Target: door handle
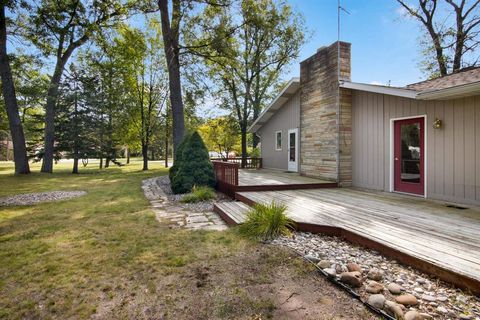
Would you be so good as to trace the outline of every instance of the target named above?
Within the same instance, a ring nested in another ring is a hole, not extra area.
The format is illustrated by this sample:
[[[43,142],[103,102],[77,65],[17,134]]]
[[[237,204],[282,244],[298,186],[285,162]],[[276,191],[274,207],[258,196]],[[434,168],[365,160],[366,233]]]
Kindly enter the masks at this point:
[[[395,157],[394,160],[397,161],[398,161],[398,157]]]

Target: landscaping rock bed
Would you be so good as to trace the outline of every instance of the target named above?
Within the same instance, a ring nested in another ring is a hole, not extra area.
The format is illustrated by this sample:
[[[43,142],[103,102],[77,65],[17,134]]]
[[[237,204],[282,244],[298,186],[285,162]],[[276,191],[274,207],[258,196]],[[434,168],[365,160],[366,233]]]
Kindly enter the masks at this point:
[[[170,188],[170,182],[168,176],[160,176],[143,181],[142,189],[144,190],[145,197],[150,201],[158,221],[168,223],[171,228],[203,229],[208,230],[224,230],[228,228],[224,221],[213,211],[213,203],[227,199],[220,194],[216,192],[216,198],[209,201],[205,201],[194,203],[186,203],[180,202],[184,195],[174,195]]]
[[[79,197],[84,195],[87,193],[84,191],[53,191],[49,192],[43,192],[35,193],[19,194],[0,198],[0,206],[11,206],[32,205],[45,202],[59,201]]]
[[[194,203],[182,203],[181,200],[187,194],[173,194],[173,193],[170,187],[170,181],[168,176],[161,176],[156,179],[157,184],[162,190],[165,194],[170,202],[173,202],[182,207],[187,208],[193,211],[200,212],[213,211],[213,205],[215,202],[230,201],[232,200],[223,194],[224,193],[215,192],[216,198],[209,201],[205,201]]]
[[[447,319],[480,320],[480,298],[455,288],[437,279],[428,276],[412,268],[400,264],[394,260],[385,257],[375,251],[354,245],[339,238],[305,233],[295,233],[292,238],[283,237],[272,241],[272,243],[292,248],[314,263],[328,274],[346,284],[361,296],[362,300],[378,308],[399,319],[413,320],[418,319]]]

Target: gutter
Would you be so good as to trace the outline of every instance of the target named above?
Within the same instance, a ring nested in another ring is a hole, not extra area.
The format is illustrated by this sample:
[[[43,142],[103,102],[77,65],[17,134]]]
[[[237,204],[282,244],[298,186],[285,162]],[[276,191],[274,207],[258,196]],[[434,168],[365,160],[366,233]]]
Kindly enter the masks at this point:
[[[424,100],[436,100],[449,99],[457,97],[461,97],[475,95],[477,94],[480,95],[480,81],[475,82],[442,89],[431,90],[427,90],[420,92],[416,95],[415,99]]]

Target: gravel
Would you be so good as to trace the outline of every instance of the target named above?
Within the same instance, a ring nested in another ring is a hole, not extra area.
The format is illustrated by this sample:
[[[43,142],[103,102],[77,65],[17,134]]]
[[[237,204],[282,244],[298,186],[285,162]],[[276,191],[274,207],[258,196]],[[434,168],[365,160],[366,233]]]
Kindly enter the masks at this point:
[[[0,198],[0,206],[11,206],[32,205],[45,202],[59,201],[79,197],[88,193],[84,191],[52,191],[50,192],[45,192],[33,193],[21,194],[10,196]]]
[[[163,191],[166,194],[169,201],[177,203],[177,205],[181,207],[186,208],[194,212],[209,212],[213,211],[213,204],[218,202],[231,201],[231,199],[221,193],[217,192],[215,198],[209,201],[205,201],[194,203],[182,203],[181,200],[186,194],[173,194],[173,193],[170,187],[170,181],[168,176],[159,176],[156,181],[158,185]]]
[[[436,319],[465,319],[480,320],[480,298],[463,291],[437,279],[424,274],[413,268],[399,264],[397,261],[384,257],[378,252],[354,245],[339,238],[307,233],[295,233],[292,238],[283,237],[272,241],[272,243],[292,248],[305,257],[313,257],[323,266],[325,271],[340,279],[340,274],[346,271],[348,263],[357,263],[361,268],[365,279],[371,270],[370,275],[376,274],[380,278],[379,274],[383,273],[381,278],[378,282],[384,285],[385,289],[381,292],[385,297],[387,302],[393,306],[398,295],[392,294],[387,288],[391,284],[399,285],[402,294],[411,294],[417,298],[418,305],[403,307],[403,312],[416,311],[423,315],[427,314]],[[370,295],[366,290],[368,279],[362,287],[353,289],[366,301],[369,299]]]

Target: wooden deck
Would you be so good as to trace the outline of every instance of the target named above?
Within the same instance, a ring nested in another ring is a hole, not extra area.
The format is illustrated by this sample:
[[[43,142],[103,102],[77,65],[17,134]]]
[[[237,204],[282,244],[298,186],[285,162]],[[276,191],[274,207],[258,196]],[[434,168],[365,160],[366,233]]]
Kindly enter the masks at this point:
[[[262,191],[285,190],[307,189],[324,188],[331,188],[337,186],[335,182],[302,176],[297,173],[264,169],[239,169],[239,184],[236,189],[236,192],[251,191]]]
[[[252,192],[238,192],[236,198],[247,204],[276,202],[288,205],[287,214],[296,221],[300,230],[324,233],[341,236],[351,241],[373,248],[393,257],[401,262],[414,266],[425,272],[433,274],[445,280],[478,293],[480,292],[480,208],[475,207],[464,210],[448,207],[443,203],[388,193],[367,191],[345,188],[328,189]],[[236,220],[241,220],[237,211]]]

